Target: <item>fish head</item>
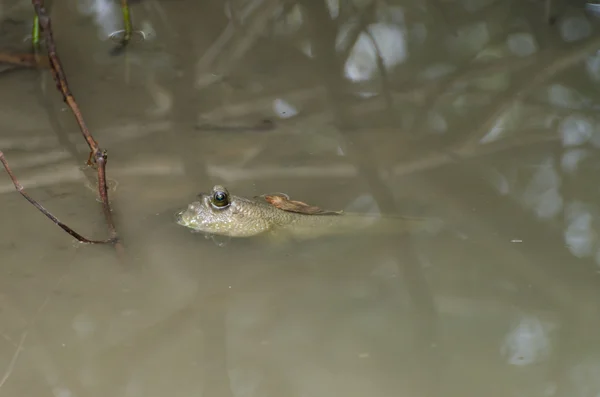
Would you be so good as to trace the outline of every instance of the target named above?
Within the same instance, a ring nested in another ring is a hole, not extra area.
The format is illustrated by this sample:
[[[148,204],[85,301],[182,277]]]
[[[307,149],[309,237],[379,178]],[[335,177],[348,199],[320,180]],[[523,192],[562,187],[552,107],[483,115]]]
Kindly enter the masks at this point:
[[[260,204],[244,198],[232,195],[223,186],[215,185],[210,193],[203,193],[199,195],[197,200],[189,204],[187,208],[176,214],[176,223],[198,232],[234,237],[247,237],[256,235],[269,229],[269,223],[264,213],[265,209]]]

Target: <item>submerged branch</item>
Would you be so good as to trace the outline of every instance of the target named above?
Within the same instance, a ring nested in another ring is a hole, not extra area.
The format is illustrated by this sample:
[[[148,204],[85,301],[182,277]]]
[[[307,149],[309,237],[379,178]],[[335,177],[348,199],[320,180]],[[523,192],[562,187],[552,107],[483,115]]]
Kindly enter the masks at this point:
[[[41,67],[50,67],[48,61],[43,60],[38,64],[34,55],[25,53],[21,54],[0,53],[0,63],[4,63],[17,66],[24,67],[29,67],[31,68],[40,66]]]
[[[555,53],[550,52],[540,55],[539,62],[529,66],[519,78],[518,82],[512,90],[503,97],[498,99],[497,104],[491,107],[490,113],[485,117],[484,121],[479,127],[474,130],[464,143],[465,146],[479,144],[483,138],[487,135],[502,116],[517,102],[521,101],[538,88],[569,68],[580,62],[591,53],[596,52],[600,47],[600,38],[592,38],[568,50],[557,56]]]
[[[274,13],[280,5],[280,2],[276,0],[270,0],[257,7],[261,7],[254,11],[254,5],[241,13],[246,14],[253,12],[250,22],[242,29],[238,32],[235,31],[235,22],[230,23],[217,40],[202,57],[196,66],[196,86],[202,88],[210,84],[228,74],[240,64],[240,60],[251,50],[265,30],[268,23],[273,17]],[[225,46],[229,47],[225,50]]]
[[[44,38],[48,53],[48,57],[53,75],[59,90],[62,94],[64,100],[72,111],[76,119],[82,133],[90,149],[90,155],[88,161],[88,165],[95,165],[97,170],[99,194],[102,202],[104,214],[109,231],[110,238],[107,241],[115,243],[119,251],[122,250],[116,229],[113,222],[106,184],[106,169],[107,155],[106,151],[100,148],[97,142],[89,131],[85,123],[81,112],[68,86],[67,79],[61,64],[53,37],[51,21],[43,4],[43,0],[32,0],[36,15],[38,19],[41,32]]]

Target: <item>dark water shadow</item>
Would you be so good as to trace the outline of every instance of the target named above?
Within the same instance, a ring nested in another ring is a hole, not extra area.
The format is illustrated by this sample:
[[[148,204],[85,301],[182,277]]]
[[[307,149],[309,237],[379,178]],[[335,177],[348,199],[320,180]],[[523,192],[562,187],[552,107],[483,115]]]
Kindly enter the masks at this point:
[[[391,191],[381,179],[377,172],[379,159],[370,152],[371,143],[366,134],[361,134],[361,121],[343,106],[345,102],[343,74],[343,63],[346,59],[337,55],[335,43],[338,27],[331,19],[325,3],[317,4],[306,0],[301,2],[309,17],[307,21],[315,47],[315,57],[321,68],[323,84],[326,88],[330,107],[334,114],[335,124],[348,152],[348,159],[356,165],[361,179],[366,182],[381,211],[385,213],[398,213],[399,209]],[[423,390],[425,395],[433,396],[438,395],[440,375],[443,366],[442,349],[439,337],[439,320],[432,293],[421,268],[419,260],[414,250],[414,246],[408,238],[395,246],[398,267],[402,270],[408,292],[418,315],[415,324],[417,330],[420,355],[420,362],[415,364],[414,374],[419,390]],[[391,97],[385,88],[385,73],[383,93],[388,105],[382,117],[394,118]],[[382,67],[381,58],[377,66]]]

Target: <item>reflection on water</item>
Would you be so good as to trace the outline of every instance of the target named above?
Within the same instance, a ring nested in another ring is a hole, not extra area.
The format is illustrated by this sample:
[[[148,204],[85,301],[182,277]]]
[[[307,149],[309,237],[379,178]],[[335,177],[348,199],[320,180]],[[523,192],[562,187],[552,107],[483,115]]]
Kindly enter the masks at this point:
[[[594,2],[473,0],[420,2],[235,0],[215,2],[145,0],[131,3],[138,39],[123,55],[111,57],[111,34],[122,29],[119,2],[88,0],[53,3],[52,15],[58,49],[72,88],[94,137],[109,151],[108,173],[115,218],[128,255],[120,262],[110,247],[78,245],[18,195],[4,172],[0,185],[0,272],[0,395],[110,396],[596,396],[600,393],[598,337],[600,242],[598,238],[597,148],[600,144],[597,85],[600,79],[600,28]],[[48,73],[0,65],[0,147],[27,191],[63,221],[90,238],[104,238],[107,229],[96,197],[94,171],[82,169],[88,150]],[[278,191],[323,208],[346,209],[366,200],[384,213],[443,218],[446,228],[438,234],[393,236],[347,235],[300,242],[267,242],[260,239],[207,239],[175,224],[174,216],[201,191],[218,183],[247,197]],[[0,1],[0,52],[28,52],[31,9],[28,1]]]

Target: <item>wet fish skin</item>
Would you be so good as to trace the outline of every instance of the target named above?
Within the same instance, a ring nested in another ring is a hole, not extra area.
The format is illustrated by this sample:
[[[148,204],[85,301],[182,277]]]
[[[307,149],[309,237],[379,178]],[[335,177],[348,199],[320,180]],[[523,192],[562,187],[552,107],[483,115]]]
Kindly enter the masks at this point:
[[[277,208],[260,197],[252,198],[230,195],[224,187],[216,185],[210,194],[200,194],[199,199],[189,204],[187,208],[176,214],[176,223],[196,231],[209,234],[233,237],[251,237],[266,234],[286,235],[293,238],[300,239],[316,238],[329,235],[339,235],[364,231],[389,234],[416,231],[425,231],[434,232],[441,228],[441,220],[432,218],[412,218],[393,216],[378,216],[356,213],[328,214],[305,214],[287,211]],[[214,195],[218,192],[224,192],[228,198],[228,205],[224,207],[215,206]]]

